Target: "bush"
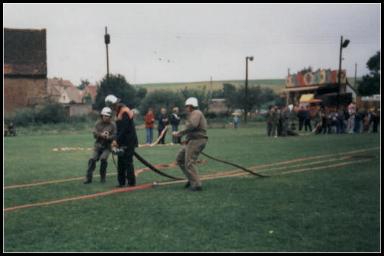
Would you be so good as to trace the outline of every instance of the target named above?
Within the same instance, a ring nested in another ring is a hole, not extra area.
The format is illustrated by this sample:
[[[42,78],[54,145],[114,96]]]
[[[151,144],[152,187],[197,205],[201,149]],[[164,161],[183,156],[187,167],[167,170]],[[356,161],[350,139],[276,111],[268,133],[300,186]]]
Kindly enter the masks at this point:
[[[35,113],[34,109],[28,108],[24,108],[16,111],[16,112],[13,119],[12,118],[13,123],[17,126],[25,126],[29,124],[31,124],[35,122]]]
[[[64,107],[61,104],[57,103],[50,103],[43,105],[36,114],[35,121],[38,123],[57,123],[64,122],[66,119],[66,115]]]
[[[45,124],[54,123],[58,123],[63,122],[67,120],[65,110],[61,104],[57,103],[48,103],[35,108],[25,108],[17,110],[12,120],[14,124],[20,126],[24,126],[33,124],[38,123]]]

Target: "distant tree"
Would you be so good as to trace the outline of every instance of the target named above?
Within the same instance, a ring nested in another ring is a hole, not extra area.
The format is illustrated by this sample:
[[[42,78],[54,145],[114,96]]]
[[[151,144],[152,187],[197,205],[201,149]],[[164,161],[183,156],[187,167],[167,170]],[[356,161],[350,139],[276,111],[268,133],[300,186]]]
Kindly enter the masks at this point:
[[[300,71],[297,73],[307,74],[305,73],[312,72],[312,68],[310,65],[308,68],[304,68]]]
[[[147,93],[145,97],[141,102],[139,109],[141,114],[145,115],[149,108],[153,108],[155,112],[159,113],[160,109],[164,107],[165,108],[169,111],[174,107],[178,107],[182,109],[184,101],[184,97],[178,93],[168,90],[155,90],[155,91]]]
[[[84,88],[87,87],[90,83],[87,79],[85,80],[81,80],[80,85],[78,85],[78,89],[82,90],[86,89]]]
[[[135,88],[126,81],[125,77],[119,74],[116,75],[110,74],[108,79],[106,76],[100,81],[98,88],[94,106],[96,110],[101,110],[105,105],[105,97],[110,94],[112,94],[121,99],[121,102],[127,105],[128,107],[133,108],[138,107],[139,103],[136,96],[137,94]]]
[[[370,58],[367,63],[367,67],[370,71],[369,74],[363,76],[361,81],[358,84],[358,90],[359,94],[363,96],[367,96],[377,94],[381,93],[380,92],[380,52],[378,51],[375,55]]]
[[[239,103],[238,95],[237,90],[235,85],[227,83],[224,83],[223,86],[223,96],[226,100],[226,103],[229,109],[234,109],[232,108],[238,107]]]
[[[202,90],[194,89],[190,89],[186,88],[182,89],[179,91],[185,100],[190,97],[194,97],[197,98],[199,106],[199,108],[201,111],[206,112],[208,108],[208,104],[209,96],[206,92],[206,87],[202,87],[204,88]]]

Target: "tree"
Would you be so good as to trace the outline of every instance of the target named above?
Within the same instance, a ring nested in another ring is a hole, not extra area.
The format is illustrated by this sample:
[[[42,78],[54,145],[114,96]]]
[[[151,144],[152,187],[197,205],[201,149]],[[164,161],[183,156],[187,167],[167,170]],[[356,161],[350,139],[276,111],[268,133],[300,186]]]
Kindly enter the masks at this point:
[[[237,90],[235,86],[235,85],[230,84],[228,83],[224,83],[223,86],[223,96],[226,100],[226,103],[229,109],[231,110],[236,107],[238,107],[239,103]]]
[[[84,88],[87,87],[90,83],[87,79],[85,80],[81,80],[80,85],[79,84],[78,89],[82,90],[86,89]]]
[[[140,107],[140,111],[144,116],[146,112],[147,112],[149,108],[153,108],[154,112],[159,112],[162,107],[166,108],[170,112],[171,108],[176,107],[182,108],[183,107],[184,99],[180,94],[169,90],[155,90],[155,91],[148,93],[145,97],[141,102]]]
[[[308,68],[304,68],[300,71],[297,73],[307,74],[305,73],[312,72],[312,68],[310,65]]]
[[[183,96],[184,97],[184,101],[190,97],[194,97],[197,98],[199,106],[199,109],[204,112],[206,112],[208,108],[208,103],[209,97],[207,93],[206,94],[206,89],[204,86],[203,90],[193,89],[183,88],[185,89],[180,90],[180,92]]]
[[[112,94],[121,99],[121,102],[128,106],[128,107],[133,108],[138,107],[140,100],[136,97],[137,95],[135,88],[126,81],[125,77],[119,74],[115,75],[110,74],[108,79],[106,75],[99,84],[95,101],[95,109],[100,110],[105,106],[105,97],[110,94]]]
[[[380,52],[378,51],[375,55],[370,58],[367,63],[367,67],[370,71],[370,73],[362,77],[362,81],[358,83],[358,90],[359,94],[363,96],[367,96],[380,93]]]

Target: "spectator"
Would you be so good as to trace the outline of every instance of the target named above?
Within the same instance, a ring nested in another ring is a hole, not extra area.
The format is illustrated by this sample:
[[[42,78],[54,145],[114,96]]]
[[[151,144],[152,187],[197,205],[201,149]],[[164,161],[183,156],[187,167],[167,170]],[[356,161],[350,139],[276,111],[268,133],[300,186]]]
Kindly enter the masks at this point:
[[[376,109],[374,109],[371,114],[370,122],[372,123],[372,131],[373,133],[377,133],[378,127],[380,120],[380,115],[378,110]]]
[[[161,108],[161,112],[158,118],[158,135],[160,138],[161,133],[169,123],[169,118],[167,114],[167,110],[165,108]],[[166,131],[163,136],[160,140],[159,143],[161,144],[165,144],[165,141]]]
[[[178,131],[178,127],[180,123],[179,108],[174,106],[172,115],[170,117],[170,123],[172,127],[172,132],[176,132]],[[173,135],[172,140],[172,142],[175,144],[180,143],[181,139],[180,137],[174,137]]]
[[[355,122],[356,106],[353,101],[348,106],[348,117],[349,115],[347,126],[347,132],[349,133],[353,133],[354,131],[355,124],[353,123]]]
[[[304,106],[301,106],[299,110],[297,115],[299,120],[299,131],[301,131],[303,127],[305,119],[305,111]]]
[[[306,132],[308,127],[309,131],[312,131],[312,129],[310,115],[308,105],[306,108],[305,106],[304,115],[304,122],[305,130]]]
[[[147,113],[146,114],[144,118],[146,133],[146,144],[151,144],[153,140],[153,131],[155,119],[154,114],[152,108],[149,108]]]

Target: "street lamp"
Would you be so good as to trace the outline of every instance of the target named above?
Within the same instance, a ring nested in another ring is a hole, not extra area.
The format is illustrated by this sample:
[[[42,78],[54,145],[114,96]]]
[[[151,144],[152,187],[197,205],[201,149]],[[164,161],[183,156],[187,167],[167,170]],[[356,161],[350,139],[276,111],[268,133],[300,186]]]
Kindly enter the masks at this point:
[[[107,80],[109,77],[109,57],[108,46],[110,43],[110,36],[107,31],[107,27],[105,27],[105,31],[104,40],[106,46],[106,50],[107,66]]]
[[[246,124],[247,122],[248,105],[248,60],[253,61],[253,56],[247,56],[246,59],[246,71],[245,88],[245,102],[244,115],[245,113],[244,120]]]
[[[342,60],[342,49],[347,47],[349,45],[350,41],[350,40],[347,39],[343,40],[343,36],[341,36],[340,45],[339,65],[338,78],[338,89],[337,102],[337,106],[339,109],[340,99],[341,82],[341,78]]]

